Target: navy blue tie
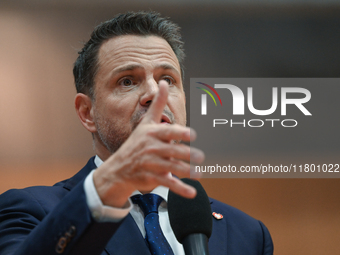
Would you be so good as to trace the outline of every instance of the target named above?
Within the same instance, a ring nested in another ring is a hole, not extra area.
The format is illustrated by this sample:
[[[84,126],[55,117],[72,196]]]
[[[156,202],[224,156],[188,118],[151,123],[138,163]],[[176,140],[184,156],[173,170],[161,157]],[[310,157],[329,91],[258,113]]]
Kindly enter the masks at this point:
[[[143,195],[136,195],[131,198],[134,204],[138,204],[144,213],[144,224],[146,232],[146,236],[145,237],[149,245],[150,250],[153,255],[174,255],[174,254],[170,246],[162,232],[159,222],[158,208],[163,199],[159,196],[155,194],[147,194]]]

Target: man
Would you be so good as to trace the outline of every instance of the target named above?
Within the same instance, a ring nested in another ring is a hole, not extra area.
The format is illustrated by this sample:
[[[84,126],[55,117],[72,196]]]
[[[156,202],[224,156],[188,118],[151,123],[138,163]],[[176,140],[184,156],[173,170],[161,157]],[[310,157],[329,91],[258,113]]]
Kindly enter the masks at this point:
[[[183,247],[175,238],[170,226],[166,206],[168,189],[186,198],[194,198],[197,191],[174,176],[183,177],[190,176],[190,162],[201,163],[205,155],[199,150],[180,143],[179,141],[193,141],[196,136],[195,131],[186,126],[185,96],[182,82],[184,53],[178,27],[167,19],[161,18],[157,13],[131,12],[120,15],[98,26],[80,53],[73,69],[77,91],[75,107],[80,120],[84,127],[92,133],[96,157],[90,159],[86,166],[71,179],[58,183],[52,187],[33,187],[20,190],[11,190],[0,196],[0,254],[152,254],[160,254],[153,250],[149,235],[144,228],[144,212],[140,204],[133,205],[130,195],[154,193],[165,200],[158,206],[161,230],[170,246],[167,254],[184,254]],[[273,247],[269,232],[263,224],[236,209],[212,199],[211,206],[213,211],[224,215],[223,219],[213,221],[213,232],[209,242],[210,254],[272,254]]]

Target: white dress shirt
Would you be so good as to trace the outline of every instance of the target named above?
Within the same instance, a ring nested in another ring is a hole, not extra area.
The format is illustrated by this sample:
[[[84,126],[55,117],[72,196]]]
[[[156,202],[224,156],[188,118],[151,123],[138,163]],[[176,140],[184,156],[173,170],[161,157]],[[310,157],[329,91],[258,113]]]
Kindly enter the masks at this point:
[[[132,203],[130,198],[127,204],[122,208],[116,208],[104,205],[103,204],[95,188],[93,180],[93,174],[94,170],[85,178],[84,187],[87,203],[94,219],[100,222],[117,222],[126,217],[129,212],[132,216],[141,232],[141,233],[145,238],[144,217],[143,211],[137,205]],[[156,194],[160,196],[164,199],[159,207],[159,219],[161,228],[163,233],[170,245],[175,255],[185,255],[183,247],[177,240],[171,228],[168,214],[167,205],[167,200],[169,189],[163,186],[159,186],[149,193]],[[94,161],[98,168],[103,162],[97,155]],[[136,190],[130,195],[142,194]]]

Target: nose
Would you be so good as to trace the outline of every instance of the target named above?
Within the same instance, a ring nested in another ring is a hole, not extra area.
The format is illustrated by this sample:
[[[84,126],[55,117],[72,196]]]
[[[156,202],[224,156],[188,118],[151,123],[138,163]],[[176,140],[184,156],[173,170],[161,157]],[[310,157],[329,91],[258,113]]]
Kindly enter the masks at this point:
[[[140,98],[140,104],[143,106],[149,106],[151,103],[154,97],[157,93],[159,88],[157,82],[153,79],[146,81],[144,85],[143,83],[143,88],[141,97]]]

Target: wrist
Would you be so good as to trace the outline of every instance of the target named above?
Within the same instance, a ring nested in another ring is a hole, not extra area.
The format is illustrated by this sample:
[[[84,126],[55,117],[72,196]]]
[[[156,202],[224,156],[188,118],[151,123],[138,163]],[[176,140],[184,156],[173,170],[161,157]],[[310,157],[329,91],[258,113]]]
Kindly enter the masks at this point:
[[[126,183],[117,180],[113,180],[103,177],[100,173],[97,168],[93,175],[93,181],[94,185],[99,197],[104,205],[113,207],[118,208],[125,208],[129,206],[129,202],[128,200],[134,189],[129,187]]]

